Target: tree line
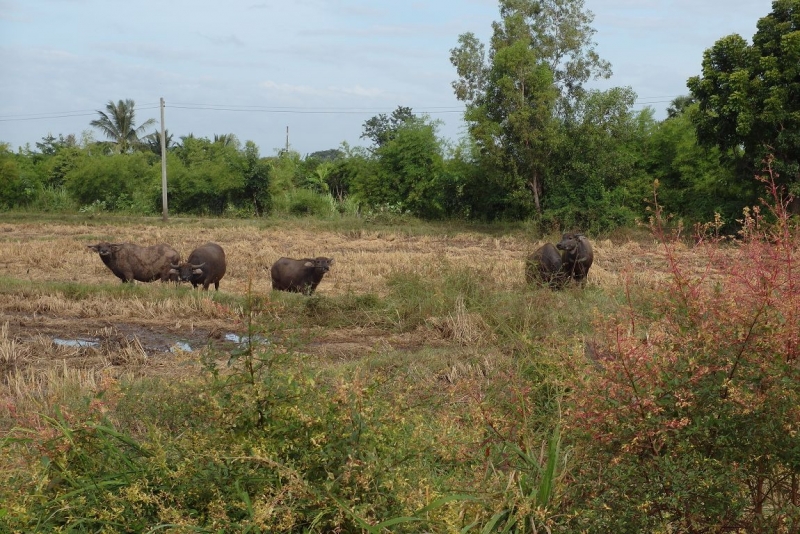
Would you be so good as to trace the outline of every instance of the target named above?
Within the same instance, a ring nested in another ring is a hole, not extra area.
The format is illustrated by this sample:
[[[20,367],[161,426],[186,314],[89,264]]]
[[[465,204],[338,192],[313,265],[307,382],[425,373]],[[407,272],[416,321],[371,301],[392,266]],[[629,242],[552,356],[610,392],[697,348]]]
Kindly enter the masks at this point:
[[[769,157],[780,184],[790,195],[800,191],[800,37],[800,0],[775,0],[771,12],[759,20],[752,44],[736,34],[722,38],[703,54],[702,74],[686,81],[689,93],[672,101],[664,120],[656,120],[653,108],[634,111],[636,95],[630,88],[587,89],[588,81],[611,76],[611,66],[594,51],[592,16],[581,0],[501,0],[490,43],[484,44],[469,32],[460,36],[449,57],[457,74],[452,90],[465,105],[466,136],[454,143],[439,136],[438,122],[405,106],[365,121],[362,136],[367,146],[342,146],[304,156],[289,149],[264,158],[253,141],[240,142],[234,134],[215,135],[214,139],[166,134],[170,212],[188,214],[263,216],[273,213],[316,214],[387,212],[432,219],[534,221],[544,229],[579,229],[596,232],[629,225],[646,216],[656,187],[660,204],[687,223],[716,219],[733,226],[745,207],[757,202],[762,189],[755,178]],[[147,214],[161,212],[159,133],[145,134],[153,119],[136,126],[134,101],[109,102],[91,124],[108,140],[51,135],[14,153],[0,143],[0,207],[7,209],[102,209]]]

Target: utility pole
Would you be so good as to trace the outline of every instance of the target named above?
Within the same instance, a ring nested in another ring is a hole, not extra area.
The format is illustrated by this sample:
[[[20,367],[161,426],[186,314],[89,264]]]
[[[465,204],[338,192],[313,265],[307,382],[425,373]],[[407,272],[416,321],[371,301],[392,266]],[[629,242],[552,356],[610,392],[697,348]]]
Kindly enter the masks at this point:
[[[163,97],[160,97],[160,104],[161,129],[160,140],[161,157],[162,177],[162,218],[165,223],[168,219],[167,180],[166,150],[165,125],[165,102]]]
[[[289,144],[289,126],[287,126],[286,129],[286,142],[285,151],[288,152],[289,150],[290,145]]]

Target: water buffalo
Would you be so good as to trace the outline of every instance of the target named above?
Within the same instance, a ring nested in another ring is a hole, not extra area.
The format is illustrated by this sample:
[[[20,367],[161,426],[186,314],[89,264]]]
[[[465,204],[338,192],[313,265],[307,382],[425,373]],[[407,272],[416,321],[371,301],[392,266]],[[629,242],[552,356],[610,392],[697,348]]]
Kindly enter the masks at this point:
[[[87,245],[88,248],[98,253],[104,264],[125,284],[133,281],[150,282],[160,278],[161,282],[170,280],[170,265],[180,262],[180,256],[177,251],[165,244],[142,247],[129,243],[117,243],[101,242],[95,245]]]
[[[593,250],[588,240],[581,233],[564,233],[561,240],[556,246],[558,249],[563,251],[562,262],[562,270],[567,277],[571,278],[582,285],[584,284],[590,268],[593,262]]]
[[[550,243],[546,243],[537,249],[526,258],[526,266],[525,273],[527,283],[550,287],[555,289],[563,286],[566,278],[562,270],[562,259],[561,254],[554,245]]]
[[[282,257],[275,262],[271,268],[272,288],[277,290],[302,293],[306,295],[311,295],[334,262],[333,258],[322,257],[297,259]]]
[[[182,282],[190,282],[194,288],[201,284],[204,290],[208,290],[210,284],[214,284],[215,290],[219,291],[219,282],[226,272],[226,256],[221,246],[215,243],[209,242],[193,250],[185,263],[172,264],[169,273]]]

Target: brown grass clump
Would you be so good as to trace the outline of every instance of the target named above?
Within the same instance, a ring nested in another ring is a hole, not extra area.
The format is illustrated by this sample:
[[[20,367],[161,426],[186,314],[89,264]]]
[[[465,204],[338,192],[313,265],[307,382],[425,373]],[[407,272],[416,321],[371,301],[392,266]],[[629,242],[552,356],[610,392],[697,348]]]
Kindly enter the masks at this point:
[[[446,317],[442,318],[436,317],[430,318],[428,322],[441,333],[442,337],[463,346],[483,345],[493,341],[496,337],[480,314],[467,311],[463,297],[459,296],[456,301],[455,310]]]

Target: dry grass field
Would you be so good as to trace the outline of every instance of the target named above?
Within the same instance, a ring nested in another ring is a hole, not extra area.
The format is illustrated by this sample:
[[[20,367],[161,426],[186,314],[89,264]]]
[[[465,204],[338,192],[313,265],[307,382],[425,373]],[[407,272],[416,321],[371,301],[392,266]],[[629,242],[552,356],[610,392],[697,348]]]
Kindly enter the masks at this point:
[[[664,245],[644,231],[589,237],[596,254],[586,286],[553,291],[525,285],[525,256],[557,235],[531,236],[521,227],[485,227],[405,221],[395,226],[365,221],[188,219],[146,220],[100,215],[47,216],[12,214],[0,220],[0,441],[0,479],[14,481],[0,500],[0,518],[25,533],[45,516],[51,525],[72,525],[94,516],[92,531],[138,519],[142,502],[157,502],[144,521],[159,528],[181,524],[195,532],[229,531],[246,517],[261,532],[297,532],[297,526],[325,521],[308,532],[355,531],[419,511],[442,532],[467,532],[465,525],[492,525],[504,513],[513,526],[517,511],[549,531],[566,515],[530,507],[534,494],[554,490],[544,498],[569,511],[574,480],[607,483],[593,473],[598,413],[619,416],[619,431],[638,444],[638,415],[650,430],[650,412],[629,411],[628,380],[613,381],[632,358],[614,353],[616,345],[666,366],[663,377],[645,363],[640,381],[662,403],[665,385],[686,380],[691,393],[695,379],[685,368],[695,359],[678,358],[685,339],[701,353],[727,358],[727,342],[762,335],[756,346],[768,348],[796,307],[791,285],[763,273],[791,272],[797,246],[785,248],[791,258],[769,257],[773,244],[689,246],[678,240]],[[161,282],[122,284],[87,246],[101,241],[172,245],[185,259],[193,248],[212,240],[226,250],[228,269],[218,292]],[[336,262],[312,296],[273,291],[268,268],[280,257],[329,256]],[[791,297],[756,306],[764,280],[775,279],[774,292]],[[587,518],[596,517],[593,501],[573,505]],[[671,412],[664,416],[664,436],[676,433]],[[751,309],[765,317],[764,327],[754,329]],[[684,291],[700,297],[684,310]],[[258,502],[238,491],[249,484]],[[49,451],[53,464],[43,463],[40,449]],[[631,445],[631,466],[642,459]],[[125,489],[105,490],[101,479]],[[687,314],[698,321],[682,330]]]
[[[0,364],[5,370],[40,372],[50,369],[93,376],[97,373],[179,374],[188,358],[186,351],[211,344],[232,346],[229,335],[243,332],[240,309],[224,304],[226,295],[237,303],[249,292],[267,302],[272,314],[279,315],[289,307],[301,306],[307,296],[272,292],[268,268],[281,256],[296,257],[323,255],[335,258],[335,263],[316,291],[320,298],[371,293],[379,298],[388,293],[387,279],[397,273],[413,273],[433,280],[446,268],[468,269],[497,291],[532,292],[524,283],[524,257],[544,241],[517,233],[500,237],[474,232],[416,235],[397,229],[324,230],[321,223],[290,222],[283,226],[261,227],[247,221],[199,221],[141,224],[111,221],[25,222],[0,220],[0,278],[7,282],[0,295]],[[205,295],[187,285],[176,288],[169,284],[136,282],[132,292],[118,292],[122,284],[87,246],[102,240],[148,245],[167,242],[185,258],[194,247],[213,240],[226,250],[228,268],[217,295]],[[471,318],[457,309],[440,317],[431,317],[426,326],[407,333],[365,324],[305,332],[309,352],[339,360],[354,360],[376,348],[413,350],[429,346],[453,345],[463,348],[492,333],[464,334],[463,323]],[[595,261],[589,276],[589,286],[613,289],[622,286],[624,278],[634,284],[655,284],[666,272],[666,265],[654,241],[616,241],[594,239]],[[687,248],[684,261],[689,264],[696,260]]]

